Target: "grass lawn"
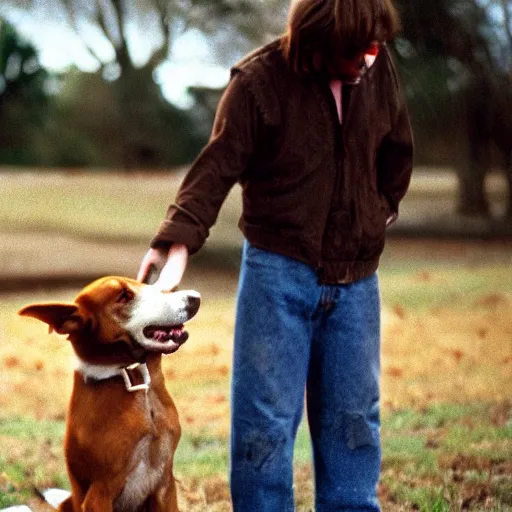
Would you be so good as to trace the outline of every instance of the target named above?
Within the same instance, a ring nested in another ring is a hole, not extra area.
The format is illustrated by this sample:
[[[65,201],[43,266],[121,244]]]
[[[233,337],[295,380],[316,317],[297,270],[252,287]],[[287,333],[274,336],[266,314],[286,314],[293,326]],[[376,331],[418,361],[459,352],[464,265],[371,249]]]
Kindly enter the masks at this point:
[[[383,308],[382,387],[383,423],[382,428],[383,460],[380,496],[384,511],[446,511],[473,510],[512,511],[512,246],[498,243],[492,244],[389,240],[380,271]],[[65,413],[71,385],[72,353],[64,338],[49,334],[41,323],[17,317],[15,312],[28,302],[72,300],[76,288],[0,293],[0,507],[27,502],[36,511],[48,510],[37,497],[36,488],[68,485],[62,451]],[[229,391],[236,268],[209,267],[206,257],[190,267],[187,283],[204,294],[201,310],[189,327],[190,341],[178,352],[164,361],[164,373],[180,414],[184,434],[175,457],[181,507],[184,512],[230,511],[227,477],[229,425]],[[130,178],[81,175],[72,180],[52,175],[45,177],[24,175],[3,180],[10,198],[0,204],[0,234],[25,233],[41,230],[124,244],[131,240],[147,242],[172,197],[177,178],[169,178],[169,192],[160,177],[138,175]],[[298,435],[295,463],[297,511],[312,511],[312,480],[307,426],[303,424]],[[212,248],[238,243],[239,236],[233,228],[239,205],[231,197],[215,231]],[[79,261],[94,270],[94,251]],[[0,244],[0,258],[8,256],[9,247]],[[68,198],[62,202],[62,186]]]
[[[147,243],[162,220],[169,204],[173,201],[183,173],[156,174],[82,173],[72,175],[52,173],[24,173],[0,174],[1,194],[9,200],[0,202],[0,232],[34,232],[65,233],[93,240],[106,240],[121,243],[140,241]],[[226,204],[216,230],[218,242],[229,241],[231,232],[239,240],[237,230],[232,228],[238,219],[240,208],[236,186]]]
[[[420,410],[405,409],[386,413],[383,423],[383,462],[381,482],[379,490],[384,511],[413,510],[430,511],[485,510],[503,511],[512,509],[512,422],[510,418],[510,404],[473,403],[468,405],[448,404],[430,406]],[[37,420],[15,417],[0,420],[0,437],[4,451],[0,458],[0,506],[31,502],[34,510],[46,510],[44,506],[35,502],[34,487],[57,486],[68,487],[61,450],[64,420]],[[176,456],[176,473],[178,477],[182,510],[230,510],[226,479],[228,443],[225,436],[214,435],[206,429],[196,430],[187,428]],[[296,454],[296,483],[297,511],[312,510],[312,482],[306,428],[302,427],[299,433]]]

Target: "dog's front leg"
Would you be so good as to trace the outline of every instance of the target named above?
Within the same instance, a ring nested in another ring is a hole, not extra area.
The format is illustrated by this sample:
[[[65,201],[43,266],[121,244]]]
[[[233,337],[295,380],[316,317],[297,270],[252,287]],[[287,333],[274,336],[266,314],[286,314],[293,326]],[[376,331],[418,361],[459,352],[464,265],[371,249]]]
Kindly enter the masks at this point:
[[[69,496],[66,500],[59,505],[58,510],[60,512],[75,512],[75,510],[73,504],[73,497]]]
[[[86,490],[81,487],[76,479],[73,474],[69,470],[68,474],[71,486],[71,495],[58,506],[58,512],[80,512],[82,503],[84,500]]]
[[[147,503],[148,507],[147,508],[148,512],[179,512],[177,500],[177,495],[175,481],[173,477],[171,477],[171,481],[164,487],[149,497]]]
[[[89,487],[84,500],[81,506],[81,512],[112,512],[113,508],[112,495],[106,487],[104,483],[100,482],[95,482]]]

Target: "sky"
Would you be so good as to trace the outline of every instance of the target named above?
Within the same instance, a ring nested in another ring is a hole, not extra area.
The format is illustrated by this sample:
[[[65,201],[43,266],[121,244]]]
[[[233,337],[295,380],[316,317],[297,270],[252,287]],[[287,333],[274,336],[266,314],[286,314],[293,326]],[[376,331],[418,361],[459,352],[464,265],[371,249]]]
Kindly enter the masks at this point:
[[[193,99],[186,93],[186,88],[192,85],[214,87],[224,87],[229,79],[229,69],[216,63],[205,36],[196,30],[189,29],[173,42],[170,59],[161,64],[156,70],[155,79],[160,85],[166,99],[182,109],[192,107]],[[62,71],[73,65],[84,71],[92,72],[100,68],[97,60],[88,52],[81,39],[67,24],[46,20],[42,28],[35,17],[22,12],[11,9],[4,10],[0,4],[0,15],[4,14],[9,21],[15,25],[20,34],[37,48],[41,65],[51,71]],[[135,62],[144,63],[158,44],[158,36],[152,39],[146,38],[134,29],[130,35],[132,57]],[[92,44],[96,52],[105,63],[114,60],[113,49],[97,29],[90,27],[84,29],[88,44]]]

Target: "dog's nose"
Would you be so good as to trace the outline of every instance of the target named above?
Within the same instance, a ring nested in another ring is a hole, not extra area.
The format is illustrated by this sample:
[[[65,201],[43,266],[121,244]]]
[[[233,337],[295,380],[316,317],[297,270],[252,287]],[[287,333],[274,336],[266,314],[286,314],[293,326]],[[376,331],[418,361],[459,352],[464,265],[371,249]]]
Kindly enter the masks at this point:
[[[187,313],[190,317],[194,316],[197,312],[199,308],[201,300],[199,294],[195,295],[191,295],[187,296],[186,309]]]

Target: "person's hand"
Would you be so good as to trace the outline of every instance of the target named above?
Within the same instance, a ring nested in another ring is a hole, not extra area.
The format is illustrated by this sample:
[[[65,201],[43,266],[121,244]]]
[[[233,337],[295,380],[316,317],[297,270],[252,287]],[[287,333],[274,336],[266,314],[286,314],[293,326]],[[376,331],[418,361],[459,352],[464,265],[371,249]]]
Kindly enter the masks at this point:
[[[145,282],[150,278],[152,272],[156,272],[159,276],[154,285],[163,290],[171,290],[177,287],[181,281],[187,265],[188,259],[188,250],[186,246],[181,244],[173,244],[168,251],[162,249],[154,248],[149,249],[142,261],[137,277],[137,281]]]

